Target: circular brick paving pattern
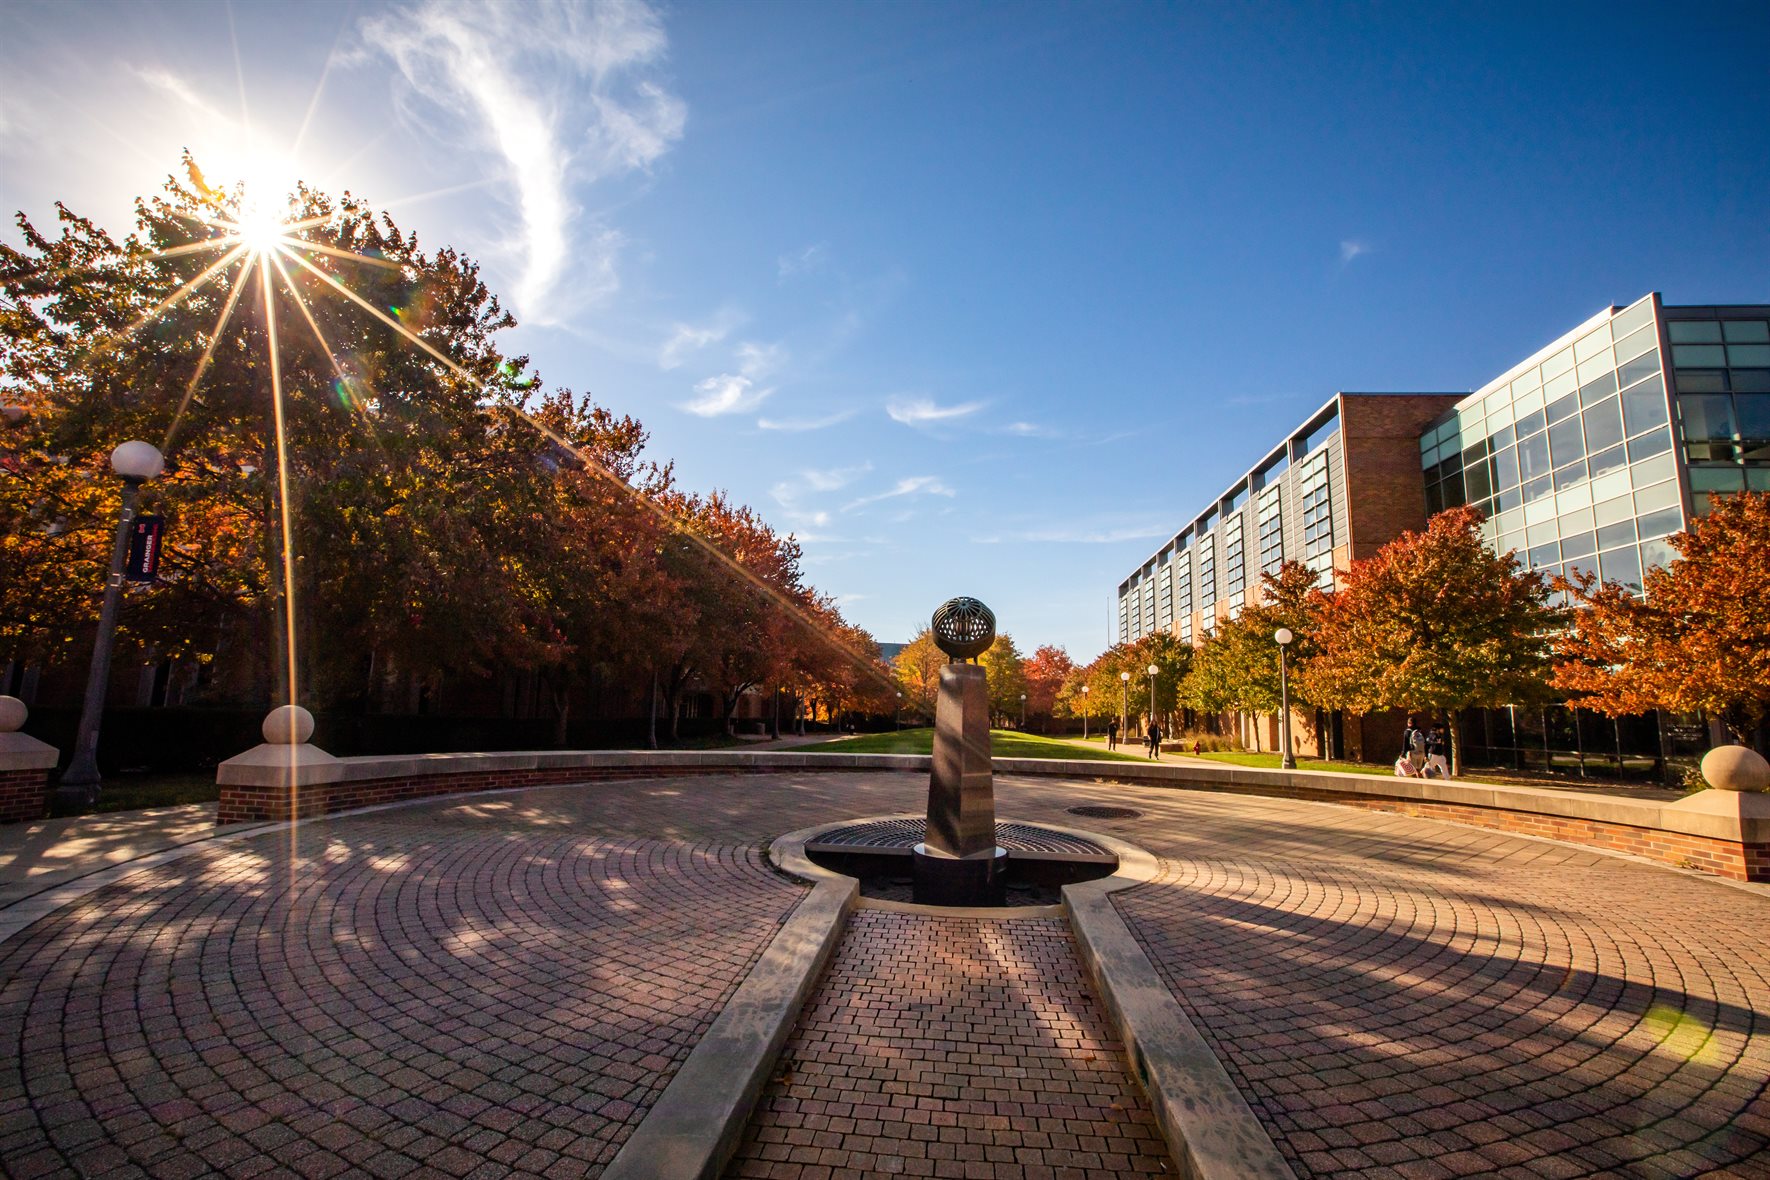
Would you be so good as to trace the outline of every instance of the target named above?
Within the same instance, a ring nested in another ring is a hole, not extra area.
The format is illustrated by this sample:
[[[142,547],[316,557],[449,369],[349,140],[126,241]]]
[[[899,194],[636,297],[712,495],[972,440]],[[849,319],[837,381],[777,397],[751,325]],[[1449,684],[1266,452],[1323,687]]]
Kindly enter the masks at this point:
[[[911,773],[657,779],[454,800],[304,826],[302,834],[219,845],[99,891],[0,944],[0,1173],[67,1174],[410,1176],[597,1173],[804,892],[766,867],[760,849],[784,829],[917,809],[927,780]],[[1070,827],[1077,802],[1133,806],[1144,816],[1087,823],[1161,855],[1163,877],[1120,897],[1123,912],[1300,1176],[1770,1176],[1770,898],[1655,867],[1453,824],[1319,805],[1202,792],[1001,778],[997,793],[1003,818]]]
[[[6,945],[0,963],[0,1170],[17,1177],[58,1174],[249,1175],[466,1175],[478,1169],[563,1176],[594,1172],[612,1156],[804,891],[767,868],[756,849],[456,823],[429,810],[308,826],[292,849],[285,835],[220,848],[125,879],[40,922]]]
[[[1146,847],[1166,853],[1160,878],[1118,897],[1119,908],[1301,1177],[1770,1176],[1770,898],[1615,858],[1416,820],[1254,799],[1196,799],[1160,808],[1186,813],[1189,833],[1158,821],[1140,835]]]

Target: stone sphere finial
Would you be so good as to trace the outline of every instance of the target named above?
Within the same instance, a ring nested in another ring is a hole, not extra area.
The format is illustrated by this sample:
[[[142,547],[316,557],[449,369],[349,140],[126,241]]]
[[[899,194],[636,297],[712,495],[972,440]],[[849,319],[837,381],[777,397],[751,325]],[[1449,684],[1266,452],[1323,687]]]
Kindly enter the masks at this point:
[[[294,705],[284,705],[273,709],[268,713],[262,725],[261,730],[265,743],[277,745],[304,744],[311,738],[315,725],[313,716],[307,709]]]
[[[28,715],[28,708],[20,698],[0,694],[0,733],[16,732],[21,729]]]
[[[1731,791],[1770,791],[1770,762],[1749,747],[1738,745],[1725,745],[1713,748],[1701,759],[1700,768],[1704,780],[1713,788]]]
[[[967,597],[956,597],[942,604],[933,614],[931,624],[935,642],[947,656],[955,661],[974,658],[988,650],[996,635],[994,614],[980,601]]]

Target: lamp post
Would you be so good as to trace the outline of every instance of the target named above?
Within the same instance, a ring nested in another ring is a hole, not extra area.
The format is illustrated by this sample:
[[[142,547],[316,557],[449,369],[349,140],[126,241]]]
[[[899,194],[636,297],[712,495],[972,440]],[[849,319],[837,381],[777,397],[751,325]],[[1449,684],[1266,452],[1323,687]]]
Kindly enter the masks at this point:
[[[1156,703],[1157,676],[1159,672],[1159,666],[1153,663],[1148,666],[1147,671],[1150,681],[1150,695],[1149,724],[1153,727],[1156,723],[1157,710]]]
[[[901,731],[901,711],[903,696],[903,692],[899,691],[896,694],[896,707],[894,713],[894,722],[896,730]]]
[[[1027,695],[1026,693],[1019,694],[1020,708],[1020,728],[1023,733],[1025,730],[1025,714]]]
[[[1274,639],[1279,648],[1281,702],[1280,725],[1280,739],[1282,748],[1281,769],[1295,769],[1295,762],[1291,747],[1290,728],[1290,713],[1288,699],[1288,674],[1286,656],[1286,649],[1294,639],[1294,635],[1288,628],[1280,627],[1274,633]]]
[[[1088,741],[1089,712],[1088,697],[1090,689],[1090,685],[1084,684],[1081,688],[1084,698],[1084,741]]]
[[[1128,683],[1131,676],[1130,671],[1121,671],[1120,675],[1122,690],[1121,717],[1121,735],[1128,729]]]
[[[86,805],[96,800],[101,779],[96,762],[96,746],[106,692],[130,530],[141,485],[159,475],[165,467],[160,451],[147,442],[135,440],[123,443],[113,450],[110,460],[113,471],[122,481],[122,503],[73,754],[68,770],[62,776],[57,788],[57,801],[72,805]]]

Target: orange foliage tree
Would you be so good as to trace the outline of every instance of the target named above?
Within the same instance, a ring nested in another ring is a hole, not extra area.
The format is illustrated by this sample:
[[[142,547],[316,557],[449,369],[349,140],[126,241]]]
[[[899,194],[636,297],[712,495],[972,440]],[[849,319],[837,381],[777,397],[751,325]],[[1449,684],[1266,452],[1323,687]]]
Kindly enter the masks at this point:
[[[1701,713],[1720,721],[1737,743],[1750,744],[1770,709],[1770,493],[1751,492],[1714,499],[1711,511],[1669,542],[1680,556],[1669,565],[1647,570],[1642,599],[1615,583],[1598,584],[1590,573],[1558,582],[1581,606],[1557,643],[1552,684],[1569,695],[1569,703],[1615,716],[1658,710]]]
[[[1299,672],[1304,698],[1326,708],[1342,708],[1361,713],[1389,708],[1443,713],[1450,728],[1453,774],[1461,770],[1459,710],[1516,703],[1541,696],[1546,686],[1553,636],[1565,613],[1548,605],[1549,588],[1542,573],[1524,570],[1514,554],[1495,555],[1479,538],[1480,512],[1467,506],[1437,514],[1422,533],[1407,532],[1366,560],[1353,563],[1336,593],[1321,596],[1314,634],[1316,652]]]

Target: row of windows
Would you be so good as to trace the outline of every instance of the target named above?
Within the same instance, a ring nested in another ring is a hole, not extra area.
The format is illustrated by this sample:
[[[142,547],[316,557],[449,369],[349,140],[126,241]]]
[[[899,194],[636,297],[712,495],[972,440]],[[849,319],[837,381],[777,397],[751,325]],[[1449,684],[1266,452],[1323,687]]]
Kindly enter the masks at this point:
[[[1333,533],[1330,488],[1327,466],[1324,455],[1300,474],[1299,484],[1305,556],[1315,557],[1332,551]]]
[[[1682,528],[1681,501],[1673,458],[1668,452],[1628,470],[1618,471],[1526,507],[1499,512],[1483,525],[1483,532],[1498,551],[1517,550],[1530,556],[1532,565],[1542,567],[1567,558],[1568,552],[1550,553],[1546,546],[1558,541],[1572,544],[1575,555],[1641,538],[1647,540]],[[1581,540],[1587,533],[1594,535],[1589,547]],[[1644,521],[1646,531],[1637,531],[1637,524]]]
[[[1245,584],[1244,537],[1243,518],[1239,516],[1231,520],[1225,531],[1226,587],[1231,596],[1238,596]]]
[[[1260,569],[1263,573],[1275,573],[1283,563],[1282,489],[1274,488],[1262,495],[1259,506],[1259,526],[1258,541]]]

